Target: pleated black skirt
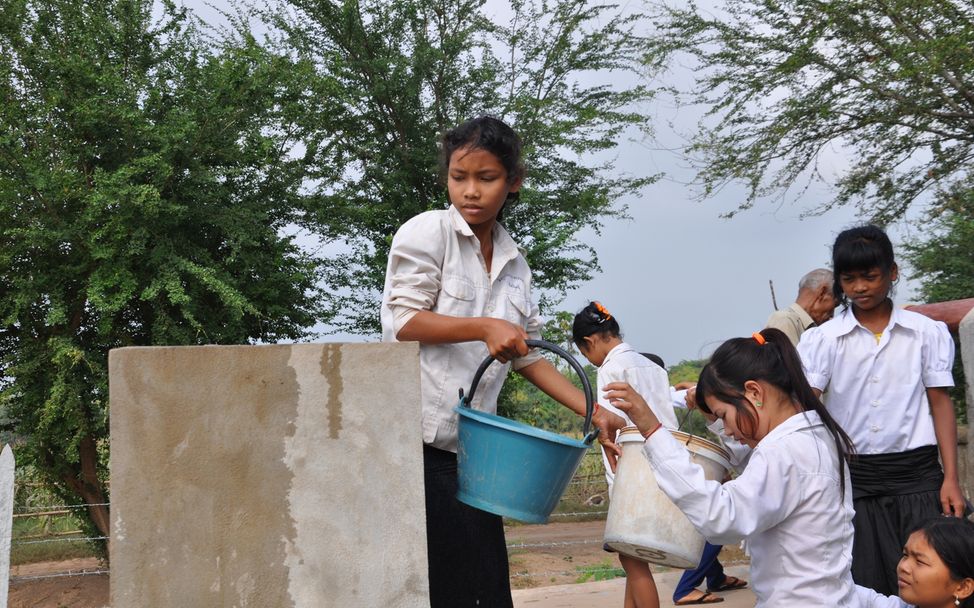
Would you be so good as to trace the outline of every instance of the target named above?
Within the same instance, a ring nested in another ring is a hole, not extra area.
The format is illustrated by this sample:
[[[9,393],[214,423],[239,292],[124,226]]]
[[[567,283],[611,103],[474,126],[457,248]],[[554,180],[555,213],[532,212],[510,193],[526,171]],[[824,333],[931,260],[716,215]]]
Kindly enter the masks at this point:
[[[931,518],[941,516],[940,491],[944,478],[938,458],[937,446],[925,446],[900,453],[856,456],[850,463],[850,468],[855,512],[852,575],[856,583],[886,595],[898,595],[896,568],[906,540],[911,532]]]
[[[427,538],[431,608],[512,608],[508,558],[502,518],[469,506],[456,499],[458,484],[456,454],[424,445],[424,453]]]

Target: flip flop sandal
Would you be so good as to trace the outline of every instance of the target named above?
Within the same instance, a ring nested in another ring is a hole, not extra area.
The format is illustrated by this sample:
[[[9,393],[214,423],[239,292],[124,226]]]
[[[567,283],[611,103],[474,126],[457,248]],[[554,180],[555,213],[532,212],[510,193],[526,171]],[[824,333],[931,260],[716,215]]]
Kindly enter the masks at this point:
[[[708,592],[720,592],[741,589],[747,587],[747,581],[741,579],[733,576],[727,576],[722,584],[715,588],[708,588]]]
[[[692,605],[710,604],[723,602],[724,599],[709,592],[702,593],[704,594],[695,599],[691,600],[682,599],[673,603],[677,606]]]

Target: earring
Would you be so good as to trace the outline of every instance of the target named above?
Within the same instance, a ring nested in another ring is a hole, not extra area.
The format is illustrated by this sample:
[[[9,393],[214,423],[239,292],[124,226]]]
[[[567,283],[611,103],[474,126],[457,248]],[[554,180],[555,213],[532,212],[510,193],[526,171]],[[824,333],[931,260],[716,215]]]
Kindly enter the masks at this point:
[[[759,408],[763,407],[763,402],[761,401],[756,401],[755,400],[754,405]]]
[[[956,595],[954,598],[954,605],[956,606],[960,606],[961,604],[960,600]]]

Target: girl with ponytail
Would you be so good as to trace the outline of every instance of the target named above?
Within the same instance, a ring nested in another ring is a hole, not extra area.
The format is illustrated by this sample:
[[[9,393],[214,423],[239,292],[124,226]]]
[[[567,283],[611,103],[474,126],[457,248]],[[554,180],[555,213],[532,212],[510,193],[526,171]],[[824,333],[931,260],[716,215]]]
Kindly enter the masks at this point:
[[[696,389],[696,406],[715,423],[710,428],[724,435],[722,439],[734,456],[735,466],[746,464],[738,477],[723,484],[705,479],[703,469],[691,461],[687,449],[664,429],[641,395],[626,383],[607,384],[605,397],[616,407],[625,412],[647,438],[643,451],[653,468],[660,487],[684,513],[702,535],[712,544],[732,544],[746,539],[751,557],[751,576],[758,608],[773,606],[856,606],[858,601],[850,570],[853,534],[851,489],[846,460],[853,450],[850,440],[823,407],[805,378],[797,352],[785,334],[770,327],[747,338],[731,339],[719,347],[702,371]]]

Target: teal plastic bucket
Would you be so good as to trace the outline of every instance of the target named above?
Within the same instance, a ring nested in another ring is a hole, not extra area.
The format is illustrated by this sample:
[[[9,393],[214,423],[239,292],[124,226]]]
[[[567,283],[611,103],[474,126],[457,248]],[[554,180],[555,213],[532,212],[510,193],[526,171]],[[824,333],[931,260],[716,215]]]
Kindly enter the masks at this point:
[[[593,404],[591,388],[583,369],[571,355],[556,345],[537,340],[527,340],[528,345],[552,351],[566,359],[581,379],[587,407],[583,430],[584,440],[570,438],[496,415],[468,407],[481,376],[494,359],[490,356],[483,362],[475,375],[468,395],[461,394],[460,402],[455,409],[458,413],[458,466],[459,488],[457,499],[482,510],[528,523],[544,523],[553,511],[585,453],[590,447],[599,430],[589,433]]]

